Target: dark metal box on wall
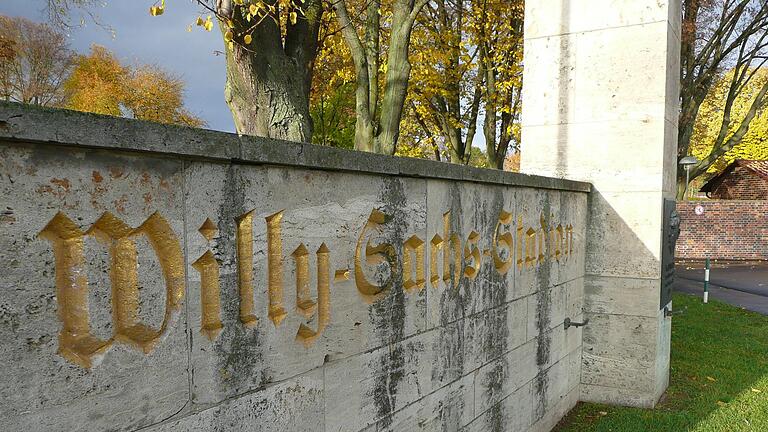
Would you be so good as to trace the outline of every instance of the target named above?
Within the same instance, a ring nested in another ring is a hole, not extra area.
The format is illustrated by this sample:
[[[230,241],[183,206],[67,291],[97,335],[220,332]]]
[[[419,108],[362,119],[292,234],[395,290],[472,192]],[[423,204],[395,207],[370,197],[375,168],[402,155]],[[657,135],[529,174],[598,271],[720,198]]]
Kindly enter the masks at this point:
[[[662,246],[661,269],[660,310],[664,308],[671,302],[672,292],[672,286],[674,281],[675,271],[675,248],[677,240],[680,234],[680,218],[676,210],[676,200],[665,199],[663,209],[664,213]]]

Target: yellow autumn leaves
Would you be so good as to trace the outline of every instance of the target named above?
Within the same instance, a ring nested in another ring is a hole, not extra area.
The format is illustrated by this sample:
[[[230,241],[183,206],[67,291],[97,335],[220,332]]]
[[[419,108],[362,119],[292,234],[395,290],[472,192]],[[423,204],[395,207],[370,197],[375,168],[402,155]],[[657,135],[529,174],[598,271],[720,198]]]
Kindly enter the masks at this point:
[[[289,22],[293,25],[297,25],[299,14],[304,12],[301,6],[306,0],[279,0],[274,4],[266,3],[262,0],[233,0],[234,5],[244,7],[243,14],[246,22],[237,24],[232,19],[220,16],[216,16],[221,22],[225,23],[228,29],[225,33],[224,39],[231,51],[235,44],[250,45],[253,41],[252,31],[265,19],[270,18],[277,22]],[[204,20],[202,16],[198,16],[194,24],[203,28],[208,32],[212,31],[214,23],[210,14]],[[161,16],[165,10],[165,0],[160,0],[160,3],[150,7],[150,16]],[[192,25],[188,25],[187,31],[192,31]],[[278,11],[286,11],[283,15]],[[237,26],[242,28],[236,31]]]
[[[701,159],[707,157],[713,150],[713,146],[722,129],[725,103],[734,71],[727,71],[713,86],[700,108],[694,128],[694,132],[691,142],[691,154]],[[732,162],[737,159],[762,160],[768,159],[768,110],[761,110],[750,124],[749,131],[737,145],[718,159],[708,170],[709,173],[719,173]],[[759,71],[734,101],[730,115],[727,133],[728,138],[733,135],[750,108],[760,88],[768,79],[768,71]]]
[[[104,47],[93,45],[89,55],[79,55],[74,58],[74,67],[62,86],[67,97],[61,106],[70,109],[114,116],[123,116],[162,123],[201,127],[205,125],[204,121],[187,110],[184,105],[184,80],[156,66],[141,64],[122,64],[115,55]]]
[[[212,31],[213,27],[213,23],[212,18],[209,14],[205,20],[204,21],[202,17],[197,17],[195,24],[200,27],[202,27],[207,31]]]
[[[161,0],[161,1],[160,5],[153,5],[150,9],[150,14],[153,16],[158,16],[163,14],[164,13],[165,5],[165,0]]]

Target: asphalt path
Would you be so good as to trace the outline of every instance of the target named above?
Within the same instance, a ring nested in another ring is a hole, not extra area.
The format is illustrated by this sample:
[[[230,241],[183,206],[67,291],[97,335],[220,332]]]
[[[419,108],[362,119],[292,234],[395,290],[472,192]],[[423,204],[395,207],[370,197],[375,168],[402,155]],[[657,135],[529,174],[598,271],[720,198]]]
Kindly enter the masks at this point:
[[[709,297],[749,310],[768,315],[768,263],[715,263],[710,272],[710,282]],[[676,274],[674,290],[703,297],[704,268],[700,263],[695,264],[678,264],[676,268]]]

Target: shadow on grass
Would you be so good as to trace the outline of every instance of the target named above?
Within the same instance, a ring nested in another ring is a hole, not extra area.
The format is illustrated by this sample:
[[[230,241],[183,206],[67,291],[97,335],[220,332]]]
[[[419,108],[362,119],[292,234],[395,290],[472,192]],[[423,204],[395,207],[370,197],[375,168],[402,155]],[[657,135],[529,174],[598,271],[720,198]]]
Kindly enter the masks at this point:
[[[572,410],[554,430],[560,432],[580,431],[768,431],[768,317],[734,307],[715,301],[704,306],[700,298],[676,293],[673,302],[676,310],[688,307],[686,314],[676,316],[673,321],[670,386],[661,403],[654,410],[648,410],[581,403]]]

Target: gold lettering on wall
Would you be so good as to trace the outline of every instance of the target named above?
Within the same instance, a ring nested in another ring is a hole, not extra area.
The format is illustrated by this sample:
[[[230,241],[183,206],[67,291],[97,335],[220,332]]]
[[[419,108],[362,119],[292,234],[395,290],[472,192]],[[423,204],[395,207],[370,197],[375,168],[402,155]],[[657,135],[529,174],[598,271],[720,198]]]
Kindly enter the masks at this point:
[[[297,333],[296,339],[301,342],[307,347],[311,346],[322,333],[330,321],[330,252],[324,242],[316,252],[317,258],[317,304],[309,298],[309,284],[308,277],[309,267],[307,250],[302,243],[295,253],[294,257],[296,265],[297,285],[297,306],[305,317],[311,318],[317,308],[317,330],[313,330],[305,324],[301,324]]]
[[[287,315],[286,311],[283,304],[283,265],[281,224],[284,211],[282,210],[266,218],[267,230],[267,249],[268,271],[268,291],[269,305],[268,316],[277,328]]]
[[[547,258],[546,253],[546,249],[549,245],[547,241],[548,239],[548,230],[549,230],[547,221],[543,213],[542,213],[540,217],[540,230],[538,234],[539,241],[538,248],[538,253],[537,262],[540,264]]]
[[[462,269],[462,258],[461,241],[459,235],[451,230],[451,212],[449,211],[443,215],[443,223],[445,243],[443,247],[443,280],[447,287],[458,287]],[[453,275],[450,273],[453,268]]]
[[[397,263],[397,257],[395,249],[392,245],[386,243],[375,246],[370,245],[370,240],[366,240],[368,232],[380,232],[382,227],[387,221],[387,216],[379,210],[373,209],[361,233],[356,246],[354,259],[355,263],[355,282],[359,292],[367,302],[373,302],[382,297],[391,288],[393,281],[394,270]],[[375,285],[369,282],[366,277],[363,270],[363,254],[365,257],[365,262],[369,265],[375,265],[387,261],[390,265],[390,276],[380,285]],[[362,250],[365,243],[365,251]]]
[[[183,256],[178,238],[164,218],[156,212],[149,217],[143,224],[131,233],[131,237],[143,235],[147,238],[158,259],[165,281],[166,289],[166,307],[164,319],[159,330],[155,330],[141,323],[137,323],[123,333],[119,333],[115,336],[117,340],[134,344],[146,353],[151,352],[178,315],[185,292]],[[138,291],[138,286],[134,287]]]
[[[52,242],[56,265],[57,297],[59,301],[59,316],[62,326],[59,338],[59,353],[66,359],[84,367],[89,368],[98,363],[114,342],[121,342],[147,353],[151,352],[178,316],[184,293],[183,259],[180,244],[177,237],[164,218],[157,213],[152,214],[139,228],[133,229],[107,211],[84,234],[65,214],[57,213],[41,232],[39,236]],[[88,283],[84,266],[83,250],[84,238],[89,234],[108,247],[110,262],[111,299],[115,332],[110,340],[104,341],[92,335],[90,331],[88,304]],[[135,238],[142,235],[146,237],[157,257],[162,271],[166,290],[166,299],[164,319],[158,330],[139,321],[138,280],[138,265]]]
[[[346,269],[339,269],[335,271],[334,281],[336,282],[340,282],[349,280],[350,272],[348,268]]]
[[[518,216],[517,226],[516,229],[517,239],[516,243],[517,245],[516,249],[517,261],[518,270],[522,270],[525,262],[523,255],[523,246],[525,241],[525,237],[524,233],[522,216]]]
[[[435,234],[430,243],[430,281],[433,288],[439,288],[440,278],[438,270],[438,257],[439,253],[443,247],[443,239],[437,234]]]
[[[84,235],[90,235],[109,248],[110,264],[110,278],[112,293],[112,312],[115,329],[118,334],[127,332],[129,328],[134,327],[138,320],[138,308],[139,302],[137,264],[138,266],[138,257],[135,244],[130,237],[132,229],[107,211],[98,219]]]
[[[148,354],[177,319],[184,294],[184,262],[178,238],[166,220],[158,213],[153,214],[136,229],[110,213],[105,213],[85,231],[63,213],[57,213],[38,235],[51,243],[55,260],[56,295],[61,326],[58,351],[68,361],[89,368],[98,363],[115,343],[122,343]],[[479,276],[484,256],[491,257],[496,271],[503,275],[514,269],[516,261],[520,270],[534,268],[548,259],[567,260],[574,252],[574,226],[556,223],[555,216],[542,213],[534,226],[523,225],[523,217],[501,210],[495,225],[490,247],[480,251],[481,235],[472,229],[465,239],[462,233],[453,231],[450,211],[443,214],[442,234],[435,234],[429,242],[430,254],[429,265],[431,286],[438,288],[442,281],[447,290],[457,286],[461,277],[474,280]],[[409,293],[418,292],[426,287],[426,242],[416,235],[409,236],[403,243],[394,245],[380,239],[386,232],[390,217],[373,208],[357,240],[354,255],[354,274],[356,286],[364,301],[372,303],[380,299],[395,286],[395,278],[402,278],[402,288]],[[324,242],[316,252],[317,268],[316,296],[312,291],[311,254],[305,243],[300,243],[290,255],[295,267],[296,310],[304,319],[296,332],[295,340],[308,347],[315,343],[330,325],[330,301],[331,278],[338,282],[349,280],[352,268],[340,268],[331,273],[329,249]],[[216,224],[207,218],[197,231],[208,243],[208,249],[191,265],[200,275],[200,332],[214,341],[223,330],[220,281],[221,265],[211,245],[218,232]],[[103,340],[91,333],[88,304],[89,291],[84,247],[87,235],[94,238],[108,250],[113,336]],[[266,217],[266,245],[257,247],[267,255],[267,273],[268,317],[278,328],[287,315],[284,303],[284,268],[282,223],[284,211]],[[165,281],[166,301],[162,325],[157,329],[141,322],[138,237],[145,237],[157,259]],[[246,326],[256,326],[254,287],[254,210],[236,219],[236,233],[240,321]]]
[[[304,244],[302,242],[292,254],[295,263],[296,273],[296,303],[297,311],[302,315],[308,318],[315,314],[316,304],[310,297],[309,292],[309,253]]]
[[[198,230],[198,231],[208,242],[212,241],[218,231],[218,229],[214,223],[207,217],[204,222]]]
[[[247,327],[254,327],[258,322],[254,309],[253,266],[253,211],[251,211],[236,219],[237,227],[236,231],[238,274],[238,284],[240,301],[239,314],[240,321]]]
[[[553,224],[554,222],[554,214],[550,214],[550,221],[548,234],[549,254],[549,259],[557,259],[557,254],[556,229]]]
[[[91,334],[89,319],[87,278],[84,264],[83,247],[84,243],[82,231],[64,213],[58,212],[40,233],[40,237],[51,242],[55,261],[56,296],[58,304],[58,316],[62,325],[59,335],[58,353],[67,360],[86,368],[93,367],[93,360],[100,358],[109,348],[112,342],[99,339]]]
[[[536,232],[533,228],[529,228],[525,233],[526,234],[525,241],[525,252],[526,250],[525,262],[526,268],[530,268],[534,267],[537,258],[536,251]]]
[[[220,317],[220,307],[219,264],[210,250],[205,253],[191,265],[200,273],[201,281],[201,292],[200,294],[202,311],[200,332],[205,335],[212,341],[216,339],[223,327]]]
[[[513,257],[512,258],[513,237],[512,233],[508,230],[502,233],[500,229],[505,226],[510,226],[512,222],[512,214],[502,210],[499,217],[494,233],[492,243],[492,256],[496,270],[502,275],[504,275],[508,272],[512,265]],[[506,260],[502,259],[499,250],[500,246],[508,251],[508,256]]]
[[[415,235],[404,242],[403,249],[403,269],[404,281],[403,286],[406,291],[418,291],[424,288],[426,282],[425,278],[424,255],[424,241]]]
[[[464,275],[470,279],[473,279],[477,277],[481,264],[481,254],[477,246],[480,237],[479,233],[472,231],[469,235],[464,248],[465,265],[464,270]]]
[[[201,290],[200,294],[201,304],[201,327],[200,332],[208,337],[209,340],[215,340],[223,328],[221,320],[220,289],[219,279],[220,273],[220,266],[212,251],[209,249],[191,265],[200,274],[201,280]],[[207,219],[198,231],[209,242],[213,239],[217,230],[213,222]]]

